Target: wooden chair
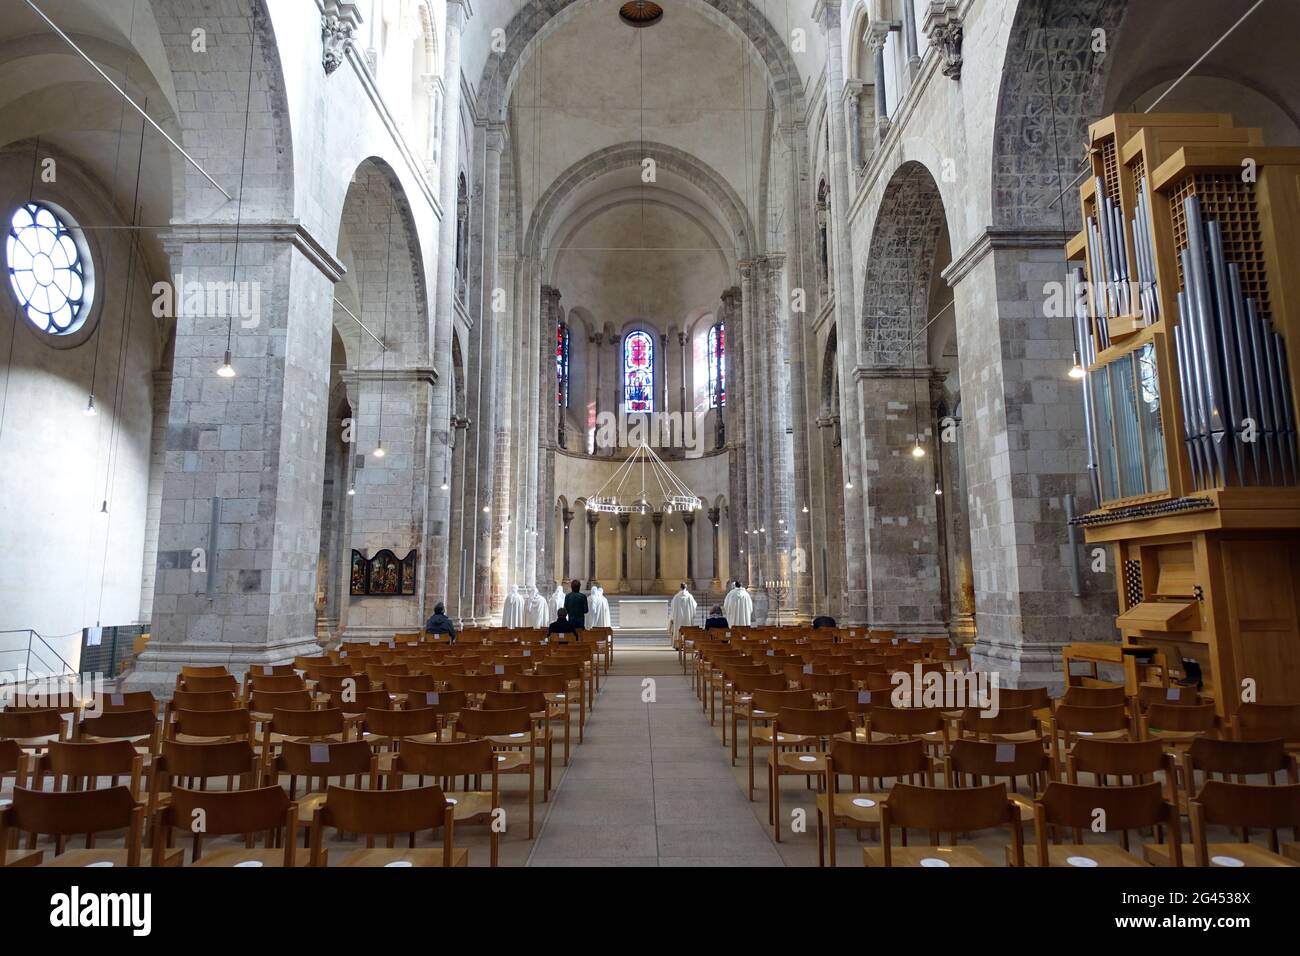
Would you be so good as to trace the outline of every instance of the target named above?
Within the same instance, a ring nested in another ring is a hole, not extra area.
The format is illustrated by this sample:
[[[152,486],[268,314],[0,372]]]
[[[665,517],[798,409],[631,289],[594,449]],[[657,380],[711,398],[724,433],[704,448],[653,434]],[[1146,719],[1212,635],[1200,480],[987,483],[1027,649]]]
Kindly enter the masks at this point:
[[[1126,704],[1128,700],[1124,685],[1120,684],[1097,686],[1068,686],[1063,697],[1058,703],[1073,706],[1088,706],[1105,707]]]
[[[436,741],[440,739],[440,713],[432,707],[397,710],[369,709],[365,715],[364,723],[359,726],[359,735],[377,756],[384,756],[386,752],[394,752],[401,747],[401,741],[410,738],[426,741]]]
[[[141,855],[144,807],[134,799],[126,786],[69,792],[47,792],[15,787],[12,804],[0,811],[0,847],[8,847],[11,833],[26,833],[34,837],[44,834],[55,837],[61,847],[68,836],[86,834],[87,848],[56,853],[52,858],[39,864],[46,867],[123,866],[132,867],[141,865]],[[93,848],[93,840],[98,833],[126,830],[123,849]],[[179,865],[179,857],[175,855],[162,859],[168,865]]]
[[[882,706],[874,702],[875,694],[873,694],[873,705],[867,715],[866,740],[872,741],[878,738],[885,740],[896,739],[919,739],[931,747],[939,758],[949,749],[949,730],[942,711],[936,708],[916,707],[899,708],[890,706]]]
[[[367,848],[346,853],[339,865],[347,867],[364,866],[468,866],[468,851],[454,847],[454,805],[448,804],[441,789],[435,786],[391,790],[362,790],[329,786],[324,803],[315,812],[310,838],[311,866],[325,866],[324,829],[331,826],[343,832],[367,835]],[[421,831],[442,829],[442,847],[416,848],[416,834]],[[395,836],[402,833],[409,834],[409,849],[392,849],[391,845]],[[389,849],[374,849],[374,839],[376,835],[388,837]]]
[[[190,692],[209,692],[224,691],[238,695],[240,691],[239,683],[235,677],[227,673],[217,675],[181,675],[178,679],[176,690]]]
[[[32,764],[31,788],[37,790],[45,790],[45,776],[51,777],[54,792],[88,790],[99,789],[99,778],[110,778],[110,786],[120,786],[125,777],[133,800],[144,801],[144,757],[126,740],[79,742],[53,741],[45,753],[35,758]]]
[[[105,711],[99,717],[89,717],[78,721],[72,739],[85,742],[97,742],[115,740],[129,741],[132,745],[151,757],[157,753],[161,735],[161,726],[153,709]]]
[[[536,772],[538,749],[535,723],[526,707],[518,709],[485,711],[466,709],[460,713],[457,722],[457,731],[466,736],[490,740],[496,752],[497,770],[499,774],[528,775],[528,839],[534,839]],[[549,780],[549,766],[544,769]]]
[[[1202,703],[1200,692],[1194,687],[1186,687],[1175,685],[1168,686],[1143,684],[1139,686],[1134,705],[1134,713],[1144,713],[1151,704],[1194,705]]]
[[[1142,738],[1160,740],[1167,746],[1184,747],[1198,736],[1218,734],[1218,719],[1214,703],[1194,704],[1174,704],[1158,702],[1149,704],[1144,711],[1138,714],[1139,733]]]
[[[784,674],[774,674],[767,671],[765,666],[761,666],[756,673],[737,673],[733,679],[731,689],[731,729],[730,744],[732,766],[736,762],[738,751],[738,724],[741,717],[745,718],[748,725],[752,726],[753,693],[757,690],[772,691],[783,691],[787,688]],[[725,747],[727,741],[725,713],[727,708],[724,704],[723,741]]]
[[[266,691],[254,689],[248,701],[251,717],[255,722],[262,723],[269,720],[275,710],[289,710],[306,711],[314,708],[310,693],[304,688],[283,691]]]
[[[325,799],[325,792],[333,779],[340,785],[360,789],[367,785],[376,790],[380,784],[378,765],[368,745],[362,740],[337,741],[331,740],[304,741],[300,740],[285,740],[279,753],[267,763],[264,783],[278,785],[280,777],[288,775],[287,794],[297,807],[297,827],[308,831],[316,809]],[[304,795],[300,798],[297,794],[298,778],[303,779]]]
[[[1056,778],[1056,770],[1043,737],[1020,741],[981,741],[963,738],[953,742],[951,750],[944,759],[944,771],[948,786],[954,788],[983,786],[1002,781],[1008,786],[1008,797],[1017,807],[1022,823],[1031,823],[1033,819],[1033,799],[1019,793],[1019,779],[1024,778],[1031,793],[1040,793],[1050,781]]]
[[[897,783],[880,808],[881,848],[864,848],[863,857],[865,866],[984,867],[995,865],[974,847],[956,844],[956,835],[978,830],[1006,827],[1012,835],[1012,858],[1019,866],[1023,861],[1023,837],[1019,810],[1009,798],[1004,784],[956,789],[941,789]],[[929,847],[906,847],[906,829],[920,829],[930,831]],[[896,848],[892,842],[892,829],[895,825],[903,830],[904,845]],[[941,834],[946,832],[954,836],[951,845],[940,845]]]
[[[223,665],[182,665],[176,680],[178,688],[188,678],[222,677],[231,676],[227,668]]]
[[[455,825],[478,824],[489,827],[490,867],[498,866],[499,832],[496,822],[496,813],[500,808],[499,774],[495,751],[490,740],[484,738],[434,743],[425,743],[412,740],[404,741],[401,751],[394,756],[389,769],[390,789],[401,789],[403,775],[417,775],[422,787],[425,775],[434,778],[443,789],[444,798],[452,805]],[[468,781],[472,777],[477,781],[485,775],[490,779],[489,790],[469,789]],[[466,777],[466,788],[461,791],[453,791],[454,779],[459,776]]]
[[[830,867],[836,865],[836,828],[850,828],[859,830],[880,828],[880,805],[888,798],[884,781],[889,779],[929,785],[933,783],[931,762],[920,740],[873,743],[836,737],[831,740],[826,763],[827,787],[817,797],[819,866],[827,862],[822,848],[824,832]],[[851,776],[853,784],[847,791],[839,787],[839,776]]]
[[[148,812],[150,820],[169,802],[171,790],[177,781],[184,781],[186,786],[206,791],[209,781],[225,778],[225,790],[253,788],[261,784],[262,763],[248,740],[239,740],[199,743],[163,740],[160,753],[151,765],[148,804]]]
[[[132,692],[116,692],[99,695],[86,709],[86,713],[108,713],[124,711],[150,710],[156,717],[159,709],[158,701],[150,691],[136,691]]]
[[[998,741],[1021,741],[1041,738],[1041,729],[1035,707],[1028,705],[1015,707],[1000,707],[996,715],[988,716],[979,708],[971,707],[964,709],[956,727],[959,736],[977,740]]]
[[[192,865],[208,867],[290,867],[308,865],[310,850],[294,848],[298,809],[280,786],[267,786],[233,791],[199,791],[179,787],[172,790],[170,801],[157,815],[152,851],[154,866],[161,865],[174,831],[185,830],[193,834]],[[206,838],[243,834],[247,845],[243,848],[220,848],[204,854],[203,847]],[[264,849],[256,849],[254,835],[259,832],[266,832]]]
[[[564,677],[557,675],[547,676],[526,674],[515,677],[511,682],[519,691],[543,693],[546,702],[547,728],[548,737],[552,735],[551,722],[562,720],[564,727],[564,765],[568,766],[570,757],[572,708],[568,682]]]
[[[756,742],[771,745],[773,738],[771,723],[783,707],[812,710],[815,706],[811,691],[801,690],[767,690],[755,689],[746,717],[747,730],[748,800],[753,801],[754,783],[755,751]],[[771,811],[771,799],[769,794],[769,818]]]
[[[170,736],[170,729],[174,712],[179,710],[198,711],[213,711],[230,710],[242,706],[235,693],[230,691],[192,692],[178,690],[173,693],[172,699],[164,703],[163,737]]]
[[[1256,785],[1211,780],[1206,782],[1190,805],[1195,865],[1200,867],[1279,866],[1297,867],[1300,863],[1280,854],[1278,830],[1290,828],[1292,841],[1300,841],[1300,784]],[[1246,833],[1245,841],[1236,844],[1210,843],[1207,828],[1211,824],[1240,828]],[[1269,851],[1248,842],[1250,827],[1269,830]]]
[[[549,658],[542,662],[534,665],[533,671],[535,675],[549,677],[561,676],[566,680],[566,693],[576,696],[578,704],[578,717],[579,743],[583,743],[587,708],[585,688],[584,668],[580,662],[566,662],[553,658]]]
[[[250,699],[253,693],[258,691],[278,693],[307,689],[303,677],[291,671],[281,674],[264,675],[253,673],[249,674],[244,685],[244,694],[246,699]]]
[[[1035,801],[1035,826],[1037,841],[1036,865],[1088,867],[1103,866],[1132,867],[1146,864],[1128,850],[1127,830],[1165,827],[1165,847],[1172,850],[1173,865],[1182,866],[1178,808],[1167,800],[1161,784],[1155,781],[1133,786],[1091,786],[1053,781]],[[1061,828],[1071,829],[1077,835],[1092,831],[1099,824],[1106,833],[1121,832],[1123,846],[1106,843],[1084,844],[1078,835],[1073,844],[1063,845],[1049,837],[1049,830],[1058,836]]]
[[[782,824],[780,805],[780,777],[806,775],[819,793],[825,789],[826,751],[830,740],[838,735],[852,735],[853,725],[846,708],[822,710],[782,707],[772,722],[771,747],[768,764],[769,820],[773,827],[773,839],[779,843]]]
[[[1051,745],[1057,752],[1059,765],[1064,765],[1065,757],[1074,741],[1080,737],[1098,737],[1104,739],[1128,739],[1130,732],[1130,719],[1125,705],[1072,705],[1058,704],[1047,723]]]
[[[271,713],[271,718],[262,724],[261,750],[265,758],[269,758],[286,740],[334,740],[341,741],[347,739],[346,727],[343,711],[337,708],[298,710],[277,709]]]
[[[1253,740],[1282,739],[1288,751],[1300,752],[1300,704],[1282,704],[1242,703],[1233,719],[1234,734],[1238,740]]]

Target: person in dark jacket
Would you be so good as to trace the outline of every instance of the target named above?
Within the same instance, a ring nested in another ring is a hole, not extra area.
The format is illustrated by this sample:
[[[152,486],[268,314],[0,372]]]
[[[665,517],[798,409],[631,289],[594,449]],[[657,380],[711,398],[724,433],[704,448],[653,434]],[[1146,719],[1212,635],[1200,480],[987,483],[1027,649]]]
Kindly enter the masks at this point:
[[[821,615],[814,618],[811,624],[812,629],[829,628],[833,628],[837,627],[836,621],[833,617],[826,615]]]
[[[725,630],[729,628],[729,624],[727,620],[723,615],[722,608],[715,605],[710,611],[705,623],[705,629],[721,629]]]
[[[582,630],[585,624],[585,617],[589,609],[587,597],[580,590],[580,582],[575,579],[570,582],[571,591],[564,599],[564,609],[567,613],[567,619],[572,625],[575,631]]]
[[[456,640],[456,633],[453,623],[445,614],[445,608],[442,602],[435,604],[433,615],[426,621],[425,630],[426,634],[445,634],[450,636],[450,643],[454,644]]]
[[[578,629],[573,622],[569,619],[565,608],[560,608],[557,612],[557,619],[548,626],[548,635],[564,635],[573,634],[576,641],[579,640]]]

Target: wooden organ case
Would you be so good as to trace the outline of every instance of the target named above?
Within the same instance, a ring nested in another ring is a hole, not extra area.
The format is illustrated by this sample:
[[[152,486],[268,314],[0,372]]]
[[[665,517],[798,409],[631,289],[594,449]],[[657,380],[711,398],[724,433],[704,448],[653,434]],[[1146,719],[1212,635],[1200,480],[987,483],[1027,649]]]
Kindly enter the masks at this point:
[[[1089,543],[1111,546],[1121,612],[1116,620],[1123,646],[1140,655],[1139,682],[1200,681],[1222,717],[1234,715],[1247,687],[1261,703],[1300,702],[1300,500],[1294,387],[1300,372],[1300,149],[1266,147],[1259,130],[1239,128],[1224,114],[1116,114],[1089,128],[1092,175],[1080,187],[1083,229],[1066,247],[1075,288],[1076,378],[1082,366],[1089,462],[1097,509],[1074,519]]]

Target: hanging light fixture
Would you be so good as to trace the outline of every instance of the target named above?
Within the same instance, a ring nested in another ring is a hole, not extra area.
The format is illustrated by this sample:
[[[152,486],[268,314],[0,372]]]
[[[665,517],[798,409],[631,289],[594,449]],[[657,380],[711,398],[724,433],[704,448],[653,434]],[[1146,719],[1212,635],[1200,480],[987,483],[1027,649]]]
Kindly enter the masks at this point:
[[[228,348],[224,353],[223,363],[216,373],[219,377],[226,378],[234,378],[236,373],[231,364],[231,352]]]
[[[806,514],[809,513],[809,509],[806,503],[802,506],[801,512]]]
[[[356,493],[355,487],[355,483],[352,483],[346,493],[350,496],[354,496]]]
[[[1073,354],[1073,364],[1068,374],[1071,379],[1079,380],[1084,378],[1086,373],[1080,362],[1077,350]]]
[[[935,496],[942,496],[943,492],[939,484],[936,482],[935,491]]]
[[[852,490],[854,486],[850,478],[847,482],[846,480],[845,489],[848,490]]]
[[[914,458],[919,459],[925,457],[926,452],[922,446],[918,437],[911,453]]]
[[[89,397],[88,403],[82,414],[87,417],[93,417],[97,415],[93,392]]]
[[[381,458],[385,457],[386,453],[382,445],[382,439],[379,439],[376,447],[372,454],[376,458]]]

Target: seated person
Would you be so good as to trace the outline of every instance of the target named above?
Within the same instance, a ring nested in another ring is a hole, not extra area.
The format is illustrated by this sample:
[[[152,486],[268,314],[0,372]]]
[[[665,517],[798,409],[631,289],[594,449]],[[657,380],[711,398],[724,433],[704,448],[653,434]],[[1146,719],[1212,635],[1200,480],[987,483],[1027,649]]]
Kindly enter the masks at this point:
[[[573,634],[575,640],[580,640],[580,633],[579,629],[573,622],[568,619],[568,615],[566,609],[562,607],[557,610],[557,618],[548,627],[547,631],[548,635],[560,635]]]
[[[723,615],[722,607],[715,605],[711,609],[704,625],[705,629],[721,629],[725,630],[729,628],[729,624],[727,620]]]
[[[826,628],[833,628],[837,627],[836,621],[833,617],[826,615],[819,615],[813,619],[811,626],[813,629]]]
[[[425,634],[445,634],[450,636],[450,643],[454,644],[456,640],[456,634],[454,626],[451,621],[445,614],[445,606],[441,601],[435,604],[433,615],[427,621],[425,627]]]

